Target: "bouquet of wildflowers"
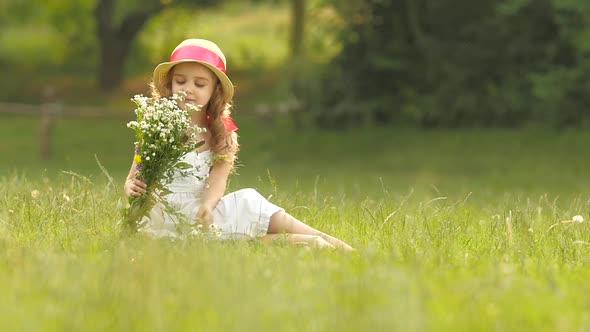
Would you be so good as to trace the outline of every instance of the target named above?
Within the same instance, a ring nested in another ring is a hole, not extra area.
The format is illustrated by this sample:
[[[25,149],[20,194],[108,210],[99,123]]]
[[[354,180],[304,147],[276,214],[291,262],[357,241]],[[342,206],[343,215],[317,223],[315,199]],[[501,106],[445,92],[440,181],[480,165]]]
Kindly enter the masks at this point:
[[[131,230],[136,230],[138,222],[149,213],[154,204],[159,201],[166,206],[163,196],[170,192],[163,186],[178,171],[187,173],[191,171],[191,165],[181,162],[181,158],[189,152],[194,150],[204,142],[197,140],[197,134],[205,129],[191,125],[191,114],[201,108],[188,104],[183,109],[178,102],[184,100],[185,94],[175,94],[168,98],[151,98],[140,95],[133,96],[132,101],[138,106],[135,110],[136,120],[128,122],[127,126],[135,131],[136,140],[134,160],[138,171],[137,178],[145,182],[147,187],[146,194],[136,197],[130,195],[128,204],[123,211],[124,223]]]

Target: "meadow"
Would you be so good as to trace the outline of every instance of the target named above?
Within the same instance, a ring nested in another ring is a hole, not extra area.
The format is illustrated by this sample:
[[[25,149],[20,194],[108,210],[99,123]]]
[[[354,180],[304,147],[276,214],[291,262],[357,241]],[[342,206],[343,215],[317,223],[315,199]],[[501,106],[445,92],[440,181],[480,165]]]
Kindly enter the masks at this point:
[[[39,159],[37,118],[5,115],[0,120],[0,329],[4,331],[385,331],[581,331],[590,330],[588,290],[590,242],[588,222],[572,222],[574,214],[589,218],[590,206],[586,166],[590,162],[585,145],[590,139],[588,132],[539,129],[507,130],[422,130],[386,128],[362,128],[345,132],[328,132],[313,128],[295,129],[278,116],[273,124],[263,123],[249,112],[236,113],[241,137],[240,165],[228,190],[252,186],[302,220],[319,229],[338,236],[358,249],[354,253],[248,242],[169,241],[122,235],[118,222],[123,180],[130,166],[133,138],[124,118],[100,119],[59,119],[52,144],[54,153],[49,161]]]
[[[291,127],[287,115],[276,114],[273,119],[256,117],[251,100],[238,100],[235,118],[240,128],[241,149],[237,174],[232,177],[228,190],[252,187],[308,224],[341,238],[358,249],[353,253],[247,242],[166,241],[123,235],[119,223],[123,181],[131,164],[133,136],[125,125],[132,112],[115,117],[59,118],[51,143],[53,154],[49,160],[40,159],[38,117],[0,114],[0,331],[585,331],[590,330],[589,294],[590,214],[588,132],[531,128],[518,130],[488,129],[430,130],[395,128],[360,128],[343,132]],[[237,6],[195,14],[181,9],[168,11],[146,26],[127,70],[125,86],[112,97],[96,93],[94,72],[85,61],[69,67],[68,44],[60,30],[41,20],[7,27],[0,38],[0,56],[10,60],[3,68],[10,79],[1,84],[0,100],[39,103],[45,86],[55,86],[63,102],[70,105],[101,105],[131,109],[130,94],[145,90],[150,68],[168,54],[168,43],[192,34],[219,41],[231,58],[232,77],[236,79],[239,98],[271,102],[283,100],[289,86],[281,71],[288,56],[289,7],[281,4],[247,9]],[[318,6],[309,15],[306,36],[308,61],[327,64],[342,49],[337,37],[342,22],[332,10]],[[571,219],[578,214],[587,220],[579,224]]]

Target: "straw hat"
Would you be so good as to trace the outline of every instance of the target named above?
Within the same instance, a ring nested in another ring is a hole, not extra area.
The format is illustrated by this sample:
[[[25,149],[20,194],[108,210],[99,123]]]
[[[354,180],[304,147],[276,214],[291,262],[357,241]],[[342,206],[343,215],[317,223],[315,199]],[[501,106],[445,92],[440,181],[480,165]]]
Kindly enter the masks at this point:
[[[161,95],[166,91],[161,91],[167,75],[171,68],[177,64],[187,62],[194,62],[202,64],[211,70],[219,79],[222,86],[224,101],[228,102],[232,99],[234,91],[234,87],[231,81],[226,74],[226,59],[220,48],[214,43],[208,40],[202,39],[187,39],[180,43],[172,52],[169,62],[160,63],[155,69],[153,73],[153,81],[156,88]]]

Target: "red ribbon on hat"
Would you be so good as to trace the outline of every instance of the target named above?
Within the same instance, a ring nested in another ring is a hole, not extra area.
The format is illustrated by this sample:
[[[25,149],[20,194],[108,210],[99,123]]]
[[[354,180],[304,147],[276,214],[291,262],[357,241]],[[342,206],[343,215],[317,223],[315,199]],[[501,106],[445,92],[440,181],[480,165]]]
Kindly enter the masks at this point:
[[[224,125],[227,132],[233,132],[238,130],[238,128],[237,126],[231,117],[227,116],[222,116],[221,119]],[[207,115],[206,119],[209,124],[211,120],[211,119],[209,115]]]
[[[170,58],[170,62],[173,62],[183,60],[195,60],[204,62],[212,65],[224,73],[226,73],[225,63],[223,62],[222,58],[212,51],[208,49],[201,47],[192,45],[188,45],[182,47],[178,49],[172,54]]]

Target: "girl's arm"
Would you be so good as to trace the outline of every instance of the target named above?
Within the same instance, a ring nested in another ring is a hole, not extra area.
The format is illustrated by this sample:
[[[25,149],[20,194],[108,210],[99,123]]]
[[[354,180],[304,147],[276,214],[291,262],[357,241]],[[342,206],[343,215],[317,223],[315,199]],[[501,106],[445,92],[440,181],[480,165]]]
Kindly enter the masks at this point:
[[[198,222],[208,225],[212,223],[212,211],[225,193],[227,185],[227,181],[232,169],[233,162],[235,157],[237,144],[233,144],[230,148],[224,160],[216,161],[210,171],[208,178],[208,186],[201,197],[201,206],[197,218]],[[237,134],[232,131],[231,137],[232,142],[237,142]]]
[[[124,185],[124,192],[126,196],[140,196],[146,193],[146,184],[142,181],[135,178],[138,172],[137,167],[135,160],[134,160]]]

